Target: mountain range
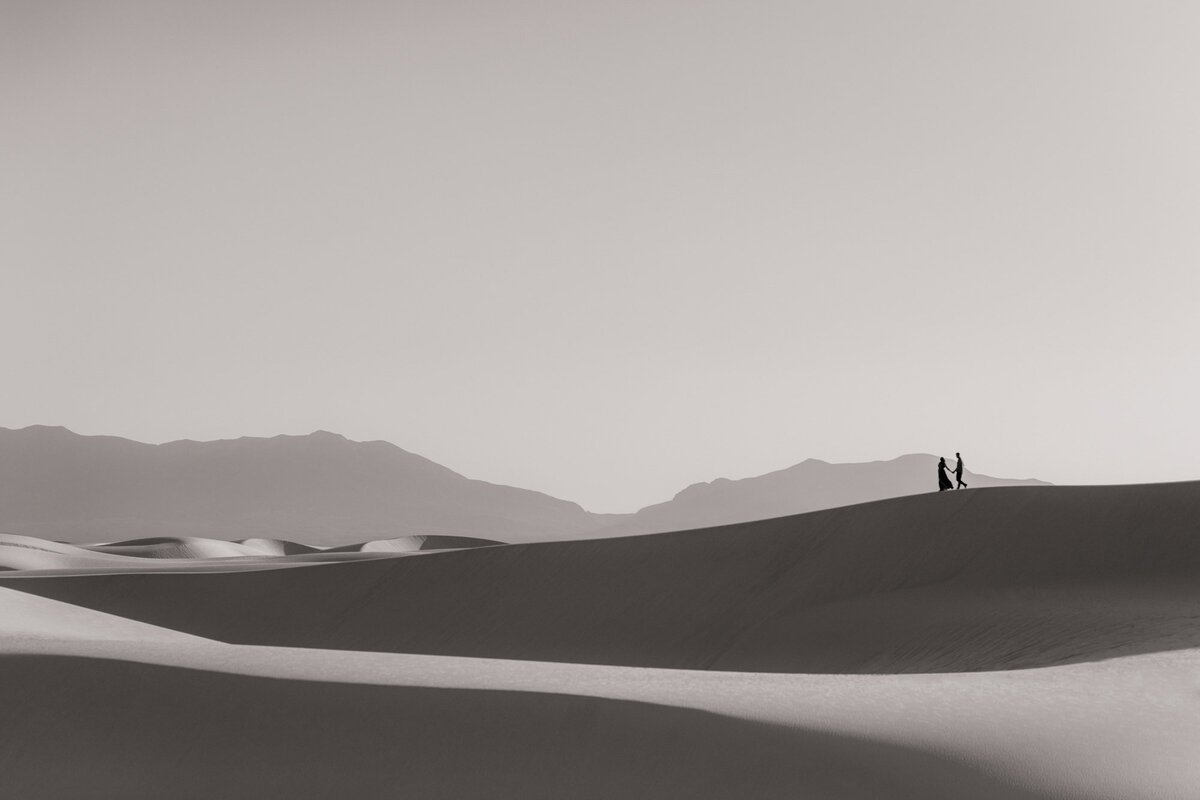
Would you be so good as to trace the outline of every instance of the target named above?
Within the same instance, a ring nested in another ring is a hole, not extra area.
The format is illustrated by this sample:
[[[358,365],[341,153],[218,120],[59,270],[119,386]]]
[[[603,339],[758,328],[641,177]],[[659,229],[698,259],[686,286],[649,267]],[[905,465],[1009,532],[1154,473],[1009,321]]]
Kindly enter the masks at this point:
[[[926,454],[909,454],[891,460],[856,463],[831,463],[816,459],[809,459],[790,467],[758,476],[737,480],[722,478],[689,486],[668,501],[646,507],[605,529],[605,535],[635,534],[694,529],[790,515],[902,496],[921,494],[936,489],[938,456]],[[1040,480],[996,478],[964,470],[964,479],[970,489],[1018,485],[1049,485]]]
[[[356,442],[325,430],[299,436],[252,437],[204,442],[184,440],[155,445],[112,436],[82,436],[61,427],[32,426],[20,429],[0,428],[0,532],[82,543],[165,536],[227,539],[276,538],[330,545],[414,535],[476,536],[508,542],[604,537],[709,527],[926,492],[936,485],[936,456],[921,454],[860,464],[833,464],[812,459],[783,470],[740,480],[720,479],[687,487],[672,499],[631,514],[597,514],[544,493],[467,478],[424,457],[382,441]],[[973,487],[1037,484],[1042,481],[1000,479],[968,472],[965,479]]]

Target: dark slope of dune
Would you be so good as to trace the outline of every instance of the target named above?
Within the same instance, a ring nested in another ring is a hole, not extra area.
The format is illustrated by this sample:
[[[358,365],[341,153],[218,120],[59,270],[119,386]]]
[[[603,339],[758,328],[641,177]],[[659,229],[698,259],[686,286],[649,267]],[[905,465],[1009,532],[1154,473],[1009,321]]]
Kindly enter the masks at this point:
[[[762,671],[823,672],[962,671],[1040,666],[1200,644],[1200,483],[1108,487],[1014,487],[917,496],[722,528],[620,539],[482,548],[413,559],[370,561],[248,574],[132,575],[5,579],[4,585],[143,621],[230,642],[630,665]]]
[[[883,797],[1031,800],[1034,796],[952,760],[910,748],[737,719],[698,710],[600,698],[526,692],[416,688],[271,679],[117,661],[57,656],[0,656],[1,753],[6,755],[0,781],[6,795],[30,800],[71,797],[184,797],[397,798],[726,798],[751,795],[766,798],[820,797],[832,800],[872,800]]]
[[[154,537],[183,537],[224,539],[267,538],[336,545],[408,535],[490,536],[511,542],[570,537],[613,522],[610,516],[590,514],[576,504],[533,491],[474,480],[386,442],[353,442],[333,433],[199,442],[184,440],[154,446],[112,436],[81,436],[63,428],[33,426],[18,430],[0,428],[0,531],[76,543]]]

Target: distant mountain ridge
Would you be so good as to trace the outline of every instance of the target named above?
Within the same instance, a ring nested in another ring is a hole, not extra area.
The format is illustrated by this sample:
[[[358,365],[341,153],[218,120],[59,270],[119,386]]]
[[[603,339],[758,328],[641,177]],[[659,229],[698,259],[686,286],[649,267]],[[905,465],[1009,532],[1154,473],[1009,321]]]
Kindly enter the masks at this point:
[[[15,430],[0,427],[0,532],[78,543],[165,536],[237,540],[251,538],[284,539],[328,546],[407,536],[469,536],[513,542],[604,537],[698,528],[775,517],[929,491],[936,487],[936,455],[913,455],[862,464],[833,464],[812,459],[783,470],[740,480],[719,479],[686,487],[671,500],[644,508],[634,514],[594,514],[574,503],[534,491],[470,479],[424,457],[382,441],[355,442],[325,430],[299,436],[252,437],[204,442],[182,440],[156,445],[110,436],[82,436],[61,427],[32,426]],[[1005,480],[967,472],[971,487],[1042,484],[1035,480]]]
[[[886,461],[835,464],[816,459],[809,459],[791,467],[758,476],[738,480],[722,479],[689,485],[668,502],[648,506],[601,532],[607,536],[693,529],[791,515],[890,498],[925,493],[936,489],[938,455],[910,454]],[[1002,479],[964,470],[964,481],[972,488],[1023,485],[1050,485],[1037,479]]]
[[[428,459],[382,441],[356,442],[323,430],[304,436],[248,437],[207,442],[182,440],[154,446],[112,436],[81,436],[63,428],[34,426],[18,430],[0,429],[0,531],[78,543],[144,537],[183,536],[225,539],[278,538],[330,545],[411,535],[471,535],[487,529],[504,542],[576,537],[612,521],[608,516],[587,513],[578,505],[542,493],[469,479]]]

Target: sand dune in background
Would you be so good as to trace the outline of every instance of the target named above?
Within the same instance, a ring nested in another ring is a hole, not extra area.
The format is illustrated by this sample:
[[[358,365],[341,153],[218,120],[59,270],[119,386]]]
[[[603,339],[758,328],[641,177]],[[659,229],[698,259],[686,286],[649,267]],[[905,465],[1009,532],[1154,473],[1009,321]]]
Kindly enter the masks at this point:
[[[1087,797],[1091,800],[1186,800],[1200,778],[1194,743],[1200,740],[1200,651],[1183,651],[1058,668],[967,675],[829,676],[706,672],[224,645],[0,588],[0,751],[10,755],[0,773],[0,793],[24,798],[193,796],[248,797],[645,798],[814,797],[830,800],[896,798],[1002,800]],[[17,619],[34,620],[40,633],[31,637]]]
[[[135,571],[166,572],[188,571],[193,572],[251,571],[292,566],[360,560],[396,555],[494,545],[492,541],[468,537],[410,536],[323,549],[278,539],[252,539],[229,541],[190,537],[163,537],[90,545],[77,545],[10,534],[0,534],[0,569],[24,573],[65,575],[78,574],[118,574]]]
[[[325,553],[351,552],[374,553],[402,553],[422,551],[464,549],[502,544],[497,541],[475,537],[430,535],[428,536],[410,536],[370,541],[358,544],[341,546],[324,549]]]
[[[142,558],[165,559],[204,559],[250,557],[276,557],[321,552],[318,548],[278,539],[249,539],[238,541],[229,541],[196,537],[157,537],[91,545],[79,545],[84,549],[97,552]]]
[[[177,630],[237,643],[677,668],[786,672],[947,672],[1035,667],[1200,646],[1200,534],[1200,483],[1141,486],[996,488],[903,498],[723,528],[618,539],[488,547],[440,554],[433,558],[375,560],[277,572],[268,582],[255,574],[101,575],[72,578],[10,577],[5,585]]]

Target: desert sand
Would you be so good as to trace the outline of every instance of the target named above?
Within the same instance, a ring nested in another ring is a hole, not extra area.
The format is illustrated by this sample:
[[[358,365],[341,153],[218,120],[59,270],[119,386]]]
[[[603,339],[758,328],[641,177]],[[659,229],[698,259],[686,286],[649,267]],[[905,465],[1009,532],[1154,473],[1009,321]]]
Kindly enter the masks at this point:
[[[996,488],[905,498],[721,528],[613,539],[391,553],[382,545],[358,560],[290,560],[322,557],[279,544],[119,543],[79,549],[99,559],[204,562],[206,571],[155,571],[55,560],[93,557],[47,542],[38,568],[0,572],[0,795],[17,797],[180,797],[711,798],[1019,798],[1191,800],[1200,775],[1200,483],[1141,486]]]
[[[12,534],[0,534],[0,572],[10,571],[25,575],[92,575],[131,572],[217,572],[279,568],[299,565],[368,559],[390,555],[411,554],[494,545],[498,542],[471,537],[410,536],[325,548],[316,547],[278,539],[250,539],[230,541],[191,537],[163,537],[86,545],[78,545]]]

